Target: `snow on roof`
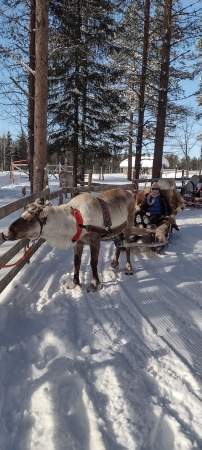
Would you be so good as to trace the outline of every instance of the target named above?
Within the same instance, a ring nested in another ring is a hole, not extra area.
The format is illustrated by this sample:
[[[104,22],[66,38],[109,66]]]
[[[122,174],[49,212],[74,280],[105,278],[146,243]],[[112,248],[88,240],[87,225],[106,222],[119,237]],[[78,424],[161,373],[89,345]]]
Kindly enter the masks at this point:
[[[145,157],[142,157],[141,162],[142,169],[143,168],[152,168],[153,164],[153,156],[149,156]],[[127,158],[120,163],[120,168],[127,168],[128,166],[128,158]],[[163,156],[162,161],[162,162],[164,168],[169,168],[169,163],[167,159]],[[132,160],[132,167],[136,166],[135,165],[135,158],[133,155]]]

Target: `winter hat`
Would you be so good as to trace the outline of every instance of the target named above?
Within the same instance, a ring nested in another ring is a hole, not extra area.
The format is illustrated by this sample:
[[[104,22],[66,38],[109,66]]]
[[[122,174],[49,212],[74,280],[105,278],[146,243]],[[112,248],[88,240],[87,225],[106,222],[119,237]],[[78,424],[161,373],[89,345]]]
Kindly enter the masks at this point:
[[[160,187],[158,183],[156,182],[155,182],[151,185],[151,189],[160,189]]]

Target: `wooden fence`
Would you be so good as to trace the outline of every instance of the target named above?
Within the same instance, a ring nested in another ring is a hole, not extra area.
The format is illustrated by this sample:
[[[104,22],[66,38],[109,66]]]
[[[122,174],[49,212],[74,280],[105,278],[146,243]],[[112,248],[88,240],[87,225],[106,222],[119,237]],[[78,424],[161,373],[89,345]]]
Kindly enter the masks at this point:
[[[62,191],[60,190],[56,192],[50,193],[50,189],[46,189],[42,191],[32,195],[28,196],[6,205],[0,207],[0,220],[17,211],[21,209],[26,207],[29,203],[33,202],[38,198],[46,200],[55,198],[59,197],[59,203],[62,203],[63,199]],[[36,243],[32,245],[30,253],[21,261],[15,266],[8,270],[7,274],[2,277],[0,281],[0,293],[1,293],[22,268],[26,264],[41,245],[44,241],[43,239],[39,239]],[[19,241],[12,246],[12,243],[9,249],[5,253],[0,256],[0,265],[1,267],[8,264],[8,263],[14,257],[23,249],[26,251],[30,243],[29,239],[24,239]],[[5,242],[2,236],[2,231],[0,234],[0,246]]]

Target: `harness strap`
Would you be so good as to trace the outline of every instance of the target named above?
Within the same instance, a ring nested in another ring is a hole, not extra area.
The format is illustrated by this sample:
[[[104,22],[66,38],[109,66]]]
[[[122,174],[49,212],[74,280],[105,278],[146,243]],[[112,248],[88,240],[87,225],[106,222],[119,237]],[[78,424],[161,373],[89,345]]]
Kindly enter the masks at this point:
[[[105,201],[99,197],[97,197],[97,199],[99,203],[102,210],[104,222],[104,224],[106,228],[110,228],[112,224],[108,209],[107,205]]]
[[[87,232],[94,232],[99,234],[104,237],[105,236],[109,235],[110,237],[110,235],[113,231],[110,227],[107,229],[104,228],[91,225],[88,225],[80,224],[79,227],[86,229]]]
[[[112,224],[107,205],[105,201],[98,197],[97,196],[97,200],[98,200],[102,210],[105,228],[103,228],[91,225],[84,225],[83,222],[83,218],[80,212],[76,208],[72,208],[70,213],[74,216],[76,223],[77,230],[76,233],[72,239],[72,242],[76,242],[79,238],[82,232],[82,229],[86,229],[87,232],[95,232],[101,235],[101,236],[105,236],[110,235],[111,231],[111,226]]]
[[[76,221],[76,225],[77,229],[76,233],[72,239],[72,242],[76,242],[79,238],[81,234],[82,230],[83,222],[83,218],[81,214],[76,208],[72,208],[71,211],[71,213],[74,217]]]

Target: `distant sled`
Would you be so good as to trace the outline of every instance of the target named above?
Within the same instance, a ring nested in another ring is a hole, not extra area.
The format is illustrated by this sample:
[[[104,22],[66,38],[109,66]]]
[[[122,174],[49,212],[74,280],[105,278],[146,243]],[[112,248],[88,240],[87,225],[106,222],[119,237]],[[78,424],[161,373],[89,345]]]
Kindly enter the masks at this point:
[[[202,208],[202,176],[200,175],[193,175],[187,183],[182,189],[181,191],[181,195],[182,195],[184,200],[185,206],[190,207]]]

